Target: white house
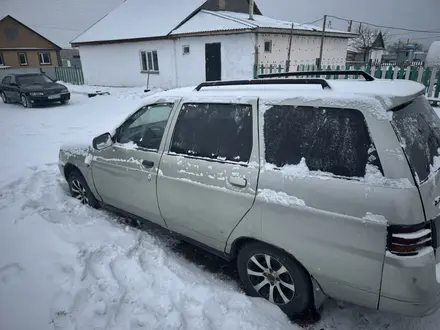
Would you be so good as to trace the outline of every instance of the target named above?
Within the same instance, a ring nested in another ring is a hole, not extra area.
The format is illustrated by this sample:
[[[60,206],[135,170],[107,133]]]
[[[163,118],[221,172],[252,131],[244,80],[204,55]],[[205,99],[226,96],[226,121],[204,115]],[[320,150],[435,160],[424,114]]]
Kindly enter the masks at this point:
[[[150,0],[128,0],[72,41],[72,45],[79,47],[86,84],[114,86],[145,86],[148,80],[149,86],[168,88],[192,85],[208,80],[249,79],[253,77],[255,66],[285,64],[290,40],[292,40],[291,53],[291,65],[314,64],[319,55],[322,30],[318,27],[282,21],[262,16],[257,6],[247,0],[187,0],[183,1],[167,0],[156,1]],[[351,33],[329,29],[325,34],[322,65],[345,65],[348,38],[353,37]]]

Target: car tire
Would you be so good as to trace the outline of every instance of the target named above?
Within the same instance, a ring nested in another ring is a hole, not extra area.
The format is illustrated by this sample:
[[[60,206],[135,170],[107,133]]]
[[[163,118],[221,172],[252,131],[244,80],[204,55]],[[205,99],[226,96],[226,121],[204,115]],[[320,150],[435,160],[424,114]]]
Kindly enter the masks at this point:
[[[238,273],[246,291],[251,296],[264,298],[275,304],[289,317],[297,317],[302,315],[309,311],[313,306],[313,288],[310,276],[304,268],[291,256],[285,252],[272,246],[257,242],[252,242],[243,246],[238,253],[237,262]],[[266,263],[269,257],[269,265]]]
[[[20,102],[24,108],[32,108],[32,105],[29,101],[25,94],[21,94],[20,97]]]
[[[67,104],[69,101],[70,100],[62,100],[59,102],[63,105]]]
[[[99,208],[99,203],[91,191],[86,181],[83,176],[79,171],[75,170],[70,173],[67,180],[69,187],[69,189],[71,196],[79,200],[82,204],[90,206],[94,208]]]
[[[8,101],[7,97],[3,91],[2,93],[1,91],[0,96],[2,99],[3,103],[7,104],[9,103],[9,99]]]

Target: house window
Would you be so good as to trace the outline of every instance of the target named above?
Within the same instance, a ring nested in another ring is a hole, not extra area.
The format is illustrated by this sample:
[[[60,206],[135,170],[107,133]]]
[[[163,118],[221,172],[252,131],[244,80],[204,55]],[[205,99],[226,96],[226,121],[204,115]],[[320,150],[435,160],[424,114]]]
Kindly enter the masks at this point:
[[[272,42],[270,39],[269,41],[265,41],[264,44],[264,52],[266,52],[271,53],[272,51]]]
[[[51,63],[51,58],[50,53],[46,52],[44,53],[38,53],[39,57],[40,64],[45,65],[50,65]]]
[[[3,55],[4,54],[0,53],[0,66],[4,66],[5,64],[4,60]]]
[[[25,66],[28,65],[27,57],[26,53],[18,53],[19,62],[21,66]]]
[[[190,54],[190,46],[188,45],[184,45],[183,48],[183,55],[187,55]]]
[[[4,32],[5,32],[6,40],[10,41],[15,40],[18,38],[18,29],[16,28],[6,28]]]
[[[157,51],[153,50],[155,51],[141,51],[141,67],[142,71],[151,72],[159,72],[158,56]]]

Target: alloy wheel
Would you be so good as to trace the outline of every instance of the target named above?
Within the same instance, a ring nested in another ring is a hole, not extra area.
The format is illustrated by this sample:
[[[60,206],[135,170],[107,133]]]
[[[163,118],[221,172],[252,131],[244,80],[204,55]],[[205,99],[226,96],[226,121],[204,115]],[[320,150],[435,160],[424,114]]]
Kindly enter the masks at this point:
[[[21,101],[22,105],[26,108],[28,107],[28,101],[25,95],[22,95],[21,97]]]
[[[289,303],[294,298],[295,292],[295,286],[291,274],[283,264],[277,259],[267,254],[255,254],[248,260],[247,267],[247,274],[250,281],[255,290],[259,295],[273,303],[279,305],[283,305]]]
[[[89,200],[87,196],[87,192],[85,188],[78,179],[73,179],[71,183],[71,189],[73,193],[73,197],[74,197],[79,200],[82,204],[89,204]]]

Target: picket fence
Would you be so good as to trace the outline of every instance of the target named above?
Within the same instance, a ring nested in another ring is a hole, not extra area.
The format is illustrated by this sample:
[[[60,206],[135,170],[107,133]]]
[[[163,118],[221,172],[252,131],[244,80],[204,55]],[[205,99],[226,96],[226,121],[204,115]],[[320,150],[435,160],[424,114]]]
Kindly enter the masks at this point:
[[[329,66],[322,68],[320,68],[314,65],[300,65],[290,68],[291,72],[317,71],[336,70],[361,70],[367,72],[376,78],[387,79],[405,79],[420,82],[426,86],[426,96],[432,98],[439,98],[440,90],[440,68],[425,68],[417,66],[400,67],[387,65],[371,66],[354,66],[350,65],[342,66]],[[270,64],[262,64],[258,66],[254,65],[254,78],[257,78],[259,75],[273,73],[285,73],[285,66],[281,64],[276,65]],[[329,75],[325,78],[332,79],[363,79],[356,75]]]

